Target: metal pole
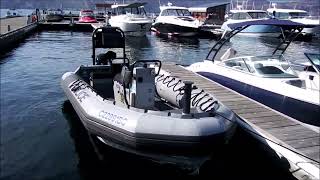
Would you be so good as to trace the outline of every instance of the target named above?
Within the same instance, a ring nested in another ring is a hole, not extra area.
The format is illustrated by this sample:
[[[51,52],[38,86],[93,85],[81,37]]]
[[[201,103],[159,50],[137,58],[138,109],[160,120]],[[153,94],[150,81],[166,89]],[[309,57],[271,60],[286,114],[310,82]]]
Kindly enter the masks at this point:
[[[191,96],[192,86],[193,82],[191,81],[184,81],[185,86],[184,91],[183,102],[184,100],[183,107],[183,114],[190,114],[190,110]]]
[[[10,25],[9,24],[7,28],[8,29],[8,33],[11,29]]]

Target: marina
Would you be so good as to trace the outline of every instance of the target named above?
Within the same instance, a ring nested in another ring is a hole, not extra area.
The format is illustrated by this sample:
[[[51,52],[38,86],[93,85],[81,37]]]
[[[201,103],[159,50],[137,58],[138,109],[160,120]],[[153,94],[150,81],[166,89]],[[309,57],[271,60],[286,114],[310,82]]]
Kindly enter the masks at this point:
[[[93,179],[104,175],[100,172],[109,169],[110,176],[118,176],[120,172],[119,168],[126,169],[138,178],[166,177],[178,177],[202,179],[209,177],[223,179],[319,179],[319,161],[320,149],[319,122],[303,122],[275,110],[258,101],[247,97],[224,85],[189,70],[189,65],[202,61],[218,40],[200,37],[158,37],[159,33],[142,32],[147,35],[136,37],[122,35],[123,41],[112,31],[106,31],[104,35],[92,35],[92,32],[105,31],[105,22],[100,20],[92,23],[80,23],[75,17],[57,22],[45,21],[39,15],[36,20],[31,17],[2,18],[0,39],[1,55],[1,139],[3,157],[1,178],[20,179],[25,176],[42,178]],[[187,154],[183,163],[174,161],[178,156],[168,157],[167,153],[190,152],[194,153],[203,148],[211,155],[203,162],[197,161],[201,166],[191,170],[186,166]],[[263,47],[270,51],[274,42],[265,39],[255,40],[241,36],[235,38],[241,42],[227,41],[227,47],[239,46],[241,55],[250,55],[258,49],[247,49],[248,44],[257,43],[256,48]],[[318,48],[318,39],[306,42],[293,42],[286,52],[287,58],[306,59],[303,51],[316,52]],[[125,89],[124,81],[123,65],[127,65],[133,77],[132,81],[137,89],[140,81],[137,71],[153,73],[151,80],[142,86],[140,90],[131,92],[133,88]],[[117,66],[114,59],[105,64],[100,61],[95,62],[95,55],[107,53],[101,50],[96,53],[91,49],[95,46],[102,48],[116,48],[116,61],[122,53],[116,44],[121,42],[123,50],[123,60]],[[216,137],[210,139],[208,134],[224,133],[222,129],[227,131],[226,145],[215,145]],[[165,102],[156,110],[144,100],[149,94],[155,97],[155,103]],[[186,85],[181,82],[192,81],[190,92],[191,100],[188,105]],[[123,94],[116,95],[115,84],[124,86]],[[86,103],[95,95],[99,98],[93,102],[101,101],[104,105]],[[156,83],[162,76],[166,76],[163,81],[169,89]],[[108,115],[116,112],[122,112],[111,116],[119,118],[112,123]],[[155,86],[155,92],[144,90],[148,85]],[[133,149],[126,150],[118,144],[124,144]],[[110,130],[96,127],[99,122]],[[116,81],[116,74],[121,74],[123,79]],[[97,116],[91,113],[104,108]],[[140,62],[143,66],[137,68],[134,64],[147,59]],[[94,77],[110,77],[110,79],[94,79]],[[74,75],[62,74],[75,70]],[[156,155],[150,156],[149,146]],[[109,102],[111,90],[115,93]],[[220,117],[219,126],[213,126]],[[227,174],[234,168],[235,174]],[[199,94],[203,93],[203,97],[197,100]],[[169,86],[174,86],[171,95]],[[137,94],[145,91],[144,97]],[[142,172],[138,169],[145,169],[150,172]],[[312,116],[313,121],[318,121],[317,117]],[[31,68],[23,69],[21,64]],[[193,104],[194,100],[198,102],[199,106]],[[177,95],[174,88],[180,89]],[[90,74],[90,78],[86,79],[86,74]],[[147,146],[148,154],[143,150]],[[68,160],[67,164],[60,156]],[[18,152],[11,152],[14,147]],[[132,117],[138,117],[132,122]],[[207,95],[208,101],[203,100]],[[49,153],[49,160],[45,160]],[[101,82],[112,83],[107,85]],[[79,79],[84,79],[80,84]],[[109,46],[105,44],[112,42]]]

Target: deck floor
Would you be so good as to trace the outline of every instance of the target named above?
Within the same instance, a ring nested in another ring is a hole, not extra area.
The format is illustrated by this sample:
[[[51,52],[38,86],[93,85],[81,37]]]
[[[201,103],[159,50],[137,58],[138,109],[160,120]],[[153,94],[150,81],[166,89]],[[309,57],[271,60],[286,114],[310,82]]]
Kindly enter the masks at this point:
[[[10,25],[10,31],[12,31],[27,25],[27,23],[28,17],[13,17],[15,18],[10,18],[0,19],[0,25],[1,27],[0,34],[4,34],[8,32],[9,32],[8,29],[8,25]]]
[[[193,81],[196,86],[214,95],[221,102],[228,107],[245,120],[250,122],[273,136],[278,141],[285,144],[288,147],[306,156],[319,162],[320,140],[319,133],[318,133],[287,117],[271,109],[237,93],[219,84],[202,77],[180,66],[172,64],[164,63],[163,69],[170,72],[172,76],[176,76],[183,80]]]

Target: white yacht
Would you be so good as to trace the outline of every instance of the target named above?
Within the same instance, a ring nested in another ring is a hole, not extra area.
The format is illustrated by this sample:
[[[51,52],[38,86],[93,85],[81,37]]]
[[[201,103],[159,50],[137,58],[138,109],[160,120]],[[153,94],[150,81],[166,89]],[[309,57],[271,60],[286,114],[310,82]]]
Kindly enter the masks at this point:
[[[292,9],[279,9],[275,7],[267,9],[267,11],[268,13],[276,18],[280,19],[284,19],[289,20],[307,25],[314,25],[317,27],[309,28],[304,28],[302,32],[303,35],[319,35],[320,33],[320,28],[319,24],[320,22],[319,18],[315,18],[310,16],[308,12],[304,10]]]
[[[293,30],[290,32],[301,31],[305,25],[287,20],[269,19],[271,20],[263,20],[251,21],[230,25],[229,26],[233,31],[214,45],[207,56],[206,60],[190,65],[188,69],[206,77],[236,91],[287,115],[303,122],[318,126],[320,126],[319,116],[320,112],[320,108],[319,82],[311,82],[311,80],[319,81],[319,72],[314,70],[313,74],[304,75],[294,70],[289,62],[284,58],[283,54],[295,37],[291,34],[287,35],[284,40],[277,47],[271,56],[249,56],[235,57],[236,51],[232,49],[227,50],[225,54],[221,56],[218,53],[226,42],[232,37],[249,26],[258,24],[273,25]]]
[[[266,11],[262,10],[230,10],[230,14],[228,16],[228,20],[222,24],[221,29],[225,31],[231,31],[231,30],[228,26],[229,24],[245,22],[258,20],[269,19],[270,17]],[[276,37],[280,36],[281,32],[281,30],[279,27],[266,25],[255,25],[249,27],[240,33],[243,35],[266,36],[270,37]]]
[[[168,2],[168,6],[160,6],[160,8],[161,12],[152,25],[152,29],[150,29],[160,35],[177,36],[193,36],[197,35],[199,30],[199,26],[201,25],[200,21],[193,17],[191,15],[190,11],[185,7],[172,6],[172,4]]]
[[[48,9],[45,13],[44,17],[45,21],[50,22],[58,22],[63,20],[64,18],[63,11],[60,9]]]
[[[149,31],[152,23],[152,19],[146,15],[146,10],[145,12],[144,5],[147,3],[134,3],[130,4],[116,4],[111,6],[112,10],[112,15],[109,21],[109,24],[113,27],[118,27],[123,31],[124,31],[126,35],[131,36],[142,36],[146,35],[146,32]]]
[[[13,9],[9,9],[6,14],[6,18],[17,17],[21,17],[22,16],[20,12],[17,11],[19,10]]]

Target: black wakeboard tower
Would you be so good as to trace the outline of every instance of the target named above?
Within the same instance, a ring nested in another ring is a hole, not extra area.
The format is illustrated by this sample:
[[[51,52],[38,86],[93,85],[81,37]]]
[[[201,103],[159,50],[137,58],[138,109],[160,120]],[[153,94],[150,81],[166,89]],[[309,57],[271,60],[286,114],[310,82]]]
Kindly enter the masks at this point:
[[[232,29],[232,30],[224,34],[221,38],[210,50],[205,60],[209,60],[214,61],[218,53],[226,42],[228,42],[231,38],[237,34],[250,26],[257,25],[267,25],[276,26],[280,27],[281,30],[283,35],[283,39],[273,52],[273,55],[278,54],[280,55],[284,53],[290,44],[301,32],[305,27],[316,27],[313,25],[307,25],[295,22],[289,20],[269,19],[265,19],[267,20],[262,20],[248,21],[239,23],[235,23],[227,25]],[[287,35],[284,34],[286,33]]]

